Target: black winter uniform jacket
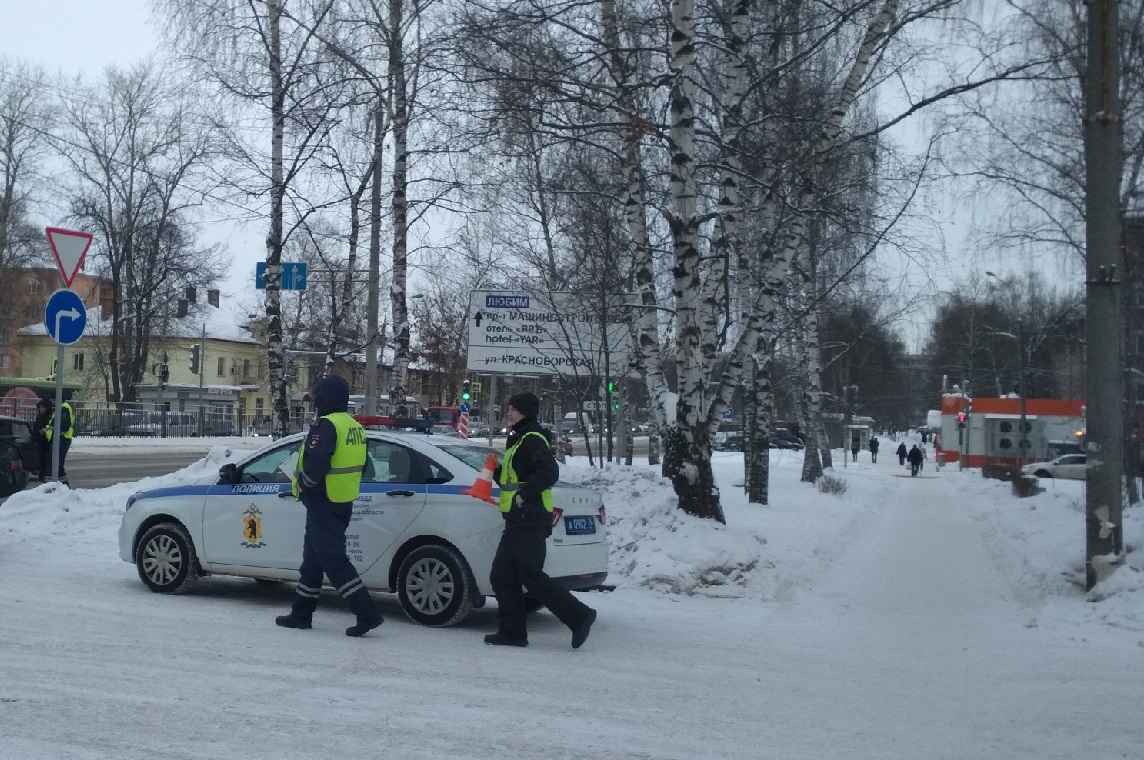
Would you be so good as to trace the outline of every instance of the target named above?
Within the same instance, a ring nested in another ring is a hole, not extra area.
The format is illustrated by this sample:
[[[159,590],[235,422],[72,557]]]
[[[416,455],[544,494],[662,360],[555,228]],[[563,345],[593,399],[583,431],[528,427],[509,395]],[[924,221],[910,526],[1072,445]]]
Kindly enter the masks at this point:
[[[508,435],[506,450],[521,440],[512,458],[512,465],[519,482],[518,492],[523,502],[523,507],[514,506],[508,513],[503,513],[507,528],[543,526],[551,528],[551,515],[544,509],[541,493],[555,485],[559,476],[559,466],[548,443],[548,434],[535,419],[523,419],[513,426]],[[530,432],[535,432],[543,436],[543,440],[535,436],[521,437]],[[499,465],[495,473],[498,484],[501,477],[501,469]]]

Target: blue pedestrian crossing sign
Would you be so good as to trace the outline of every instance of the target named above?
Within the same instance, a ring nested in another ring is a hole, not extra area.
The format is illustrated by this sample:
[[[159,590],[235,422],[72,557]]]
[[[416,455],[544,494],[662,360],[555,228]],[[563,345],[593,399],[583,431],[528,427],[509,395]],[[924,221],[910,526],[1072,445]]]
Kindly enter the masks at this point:
[[[282,290],[305,290],[308,271],[308,265],[304,262],[281,262],[282,272],[280,285]],[[267,265],[265,261],[256,263],[256,289],[266,289],[266,273]]]
[[[70,345],[78,341],[86,326],[86,307],[80,296],[71,290],[59,289],[52,294],[47,303],[45,311],[45,325],[50,336],[59,344]]]

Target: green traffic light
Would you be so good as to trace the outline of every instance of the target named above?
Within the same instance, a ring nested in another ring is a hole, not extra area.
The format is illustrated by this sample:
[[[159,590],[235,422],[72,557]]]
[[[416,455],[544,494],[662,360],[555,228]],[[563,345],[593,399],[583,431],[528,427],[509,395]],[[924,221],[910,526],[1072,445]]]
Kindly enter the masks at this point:
[[[462,396],[462,400],[468,401],[470,398],[470,393],[467,392],[463,392],[461,398]]]

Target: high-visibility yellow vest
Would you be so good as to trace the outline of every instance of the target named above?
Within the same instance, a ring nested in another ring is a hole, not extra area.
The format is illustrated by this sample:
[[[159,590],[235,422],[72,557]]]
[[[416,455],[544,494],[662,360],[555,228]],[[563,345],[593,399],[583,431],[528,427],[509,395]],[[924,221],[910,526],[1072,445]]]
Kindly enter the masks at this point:
[[[331,467],[324,479],[327,498],[332,502],[341,503],[353,501],[360,494],[360,484],[367,457],[366,435],[363,427],[346,412],[336,412],[322,417],[332,423],[336,430],[337,444],[331,459]],[[302,472],[305,453],[305,444],[298,455],[295,477],[292,490],[298,496],[298,478]]]
[[[507,450],[501,467],[501,489],[498,501],[499,510],[503,513],[511,512],[513,498],[519,487],[519,479],[512,465],[512,459],[523,440],[529,436],[537,436],[544,442],[545,446],[550,446],[547,437],[536,431],[529,431],[520,437],[511,448]],[[551,514],[553,510],[553,500],[551,490],[546,488],[541,494],[542,503],[547,512]]]
[[[74,411],[69,402],[65,401],[61,405],[60,409],[66,408],[68,412],[67,418],[68,422],[68,426],[61,430],[62,437],[69,440],[74,437],[75,423],[75,416]],[[54,434],[54,425],[55,411],[54,411],[45,429],[46,440],[51,441]]]

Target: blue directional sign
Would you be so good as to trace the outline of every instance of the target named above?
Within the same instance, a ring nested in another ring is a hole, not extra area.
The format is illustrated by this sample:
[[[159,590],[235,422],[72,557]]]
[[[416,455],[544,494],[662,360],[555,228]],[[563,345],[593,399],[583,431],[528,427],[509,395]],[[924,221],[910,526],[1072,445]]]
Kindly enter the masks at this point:
[[[52,294],[47,303],[45,311],[45,325],[50,336],[59,344],[70,345],[78,341],[86,326],[86,307],[80,296],[71,290],[59,289]]]
[[[303,262],[281,262],[282,269],[281,290],[306,290],[307,264]],[[266,262],[258,262],[256,266],[256,289],[266,289],[266,272],[267,266]]]
[[[462,412],[469,412],[471,408],[468,402],[460,404],[459,411]]]

